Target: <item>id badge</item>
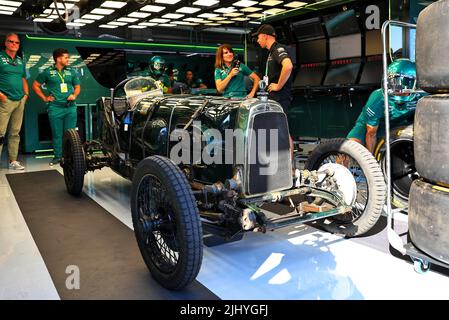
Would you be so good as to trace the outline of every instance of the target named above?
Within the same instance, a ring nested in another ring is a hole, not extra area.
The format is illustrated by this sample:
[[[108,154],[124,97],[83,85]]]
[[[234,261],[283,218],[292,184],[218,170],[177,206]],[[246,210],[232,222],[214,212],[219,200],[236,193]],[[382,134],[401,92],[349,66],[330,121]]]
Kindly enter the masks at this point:
[[[68,88],[66,83],[61,83],[60,86],[61,93],[66,93],[68,92]]]

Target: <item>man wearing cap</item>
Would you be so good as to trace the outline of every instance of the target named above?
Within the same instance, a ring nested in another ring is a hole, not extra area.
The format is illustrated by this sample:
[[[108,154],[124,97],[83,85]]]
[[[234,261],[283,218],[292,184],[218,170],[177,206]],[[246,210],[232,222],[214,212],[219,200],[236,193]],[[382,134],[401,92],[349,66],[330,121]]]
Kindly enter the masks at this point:
[[[24,168],[17,160],[20,138],[19,132],[21,128],[25,103],[29,95],[29,88],[26,79],[25,65],[22,60],[17,54],[20,45],[20,41],[17,34],[11,33],[5,37],[5,50],[0,52],[0,158],[7,128],[8,130],[8,145],[9,169],[23,170]]]
[[[266,64],[264,81],[268,81],[268,86],[269,98],[278,102],[282,107],[286,115],[292,100],[291,85],[292,84],[291,75],[293,68],[293,64],[286,47],[276,41],[276,34],[274,29],[271,25],[263,24],[259,28],[252,36],[257,36],[257,41],[261,48],[269,50],[269,55]],[[289,138],[291,151],[293,152],[293,142],[290,136]]]

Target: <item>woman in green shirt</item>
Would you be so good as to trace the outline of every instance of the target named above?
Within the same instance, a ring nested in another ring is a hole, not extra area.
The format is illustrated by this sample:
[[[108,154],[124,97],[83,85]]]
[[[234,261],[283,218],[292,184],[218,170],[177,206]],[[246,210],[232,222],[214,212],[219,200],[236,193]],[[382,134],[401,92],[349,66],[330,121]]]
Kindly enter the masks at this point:
[[[254,97],[260,79],[254,71],[250,70],[244,63],[240,63],[239,67],[234,67],[232,66],[235,56],[232,47],[226,43],[217,48],[215,64],[215,81],[218,92],[222,93],[224,97],[239,98],[250,98]],[[249,76],[253,82],[253,86],[251,92],[248,94],[245,88],[244,77]]]

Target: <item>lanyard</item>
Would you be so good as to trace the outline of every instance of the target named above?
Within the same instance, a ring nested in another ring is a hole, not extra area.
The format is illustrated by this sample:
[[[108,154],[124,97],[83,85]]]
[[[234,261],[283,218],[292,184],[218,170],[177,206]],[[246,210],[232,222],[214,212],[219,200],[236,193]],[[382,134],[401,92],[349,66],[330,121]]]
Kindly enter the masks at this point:
[[[65,82],[64,77],[58,72],[60,71],[57,71],[57,73],[61,80],[64,85]]]

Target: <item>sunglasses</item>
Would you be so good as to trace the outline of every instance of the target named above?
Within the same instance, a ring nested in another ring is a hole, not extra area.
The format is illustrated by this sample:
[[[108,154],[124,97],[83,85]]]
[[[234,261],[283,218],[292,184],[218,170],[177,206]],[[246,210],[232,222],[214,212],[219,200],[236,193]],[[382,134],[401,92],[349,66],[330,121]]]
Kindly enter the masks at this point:
[[[7,42],[12,43],[10,44],[15,44],[19,45],[20,43],[20,41],[7,40]]]

